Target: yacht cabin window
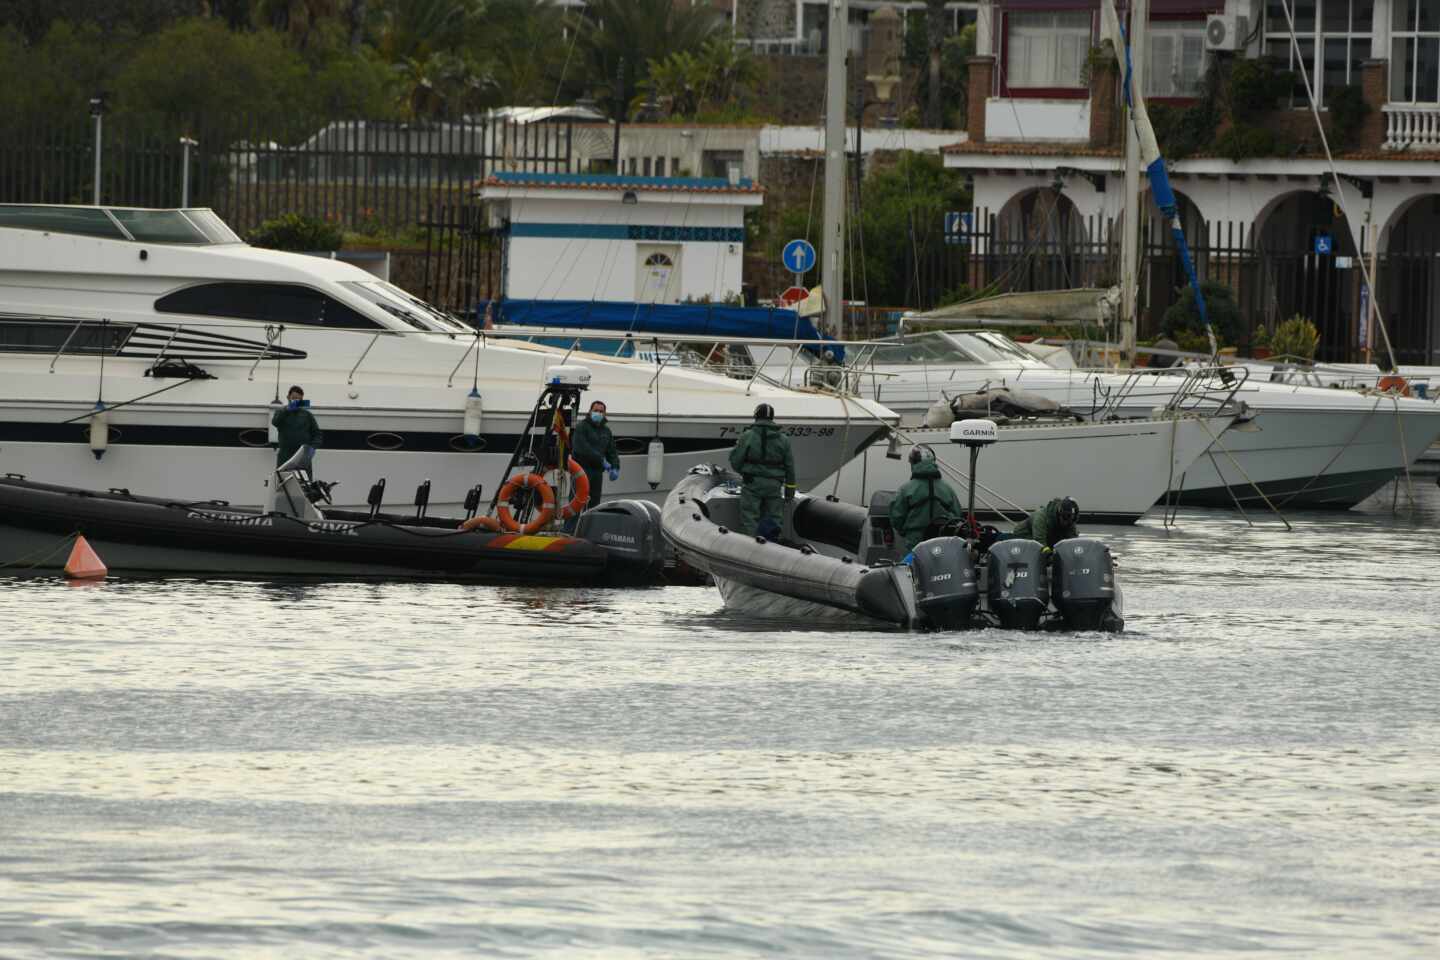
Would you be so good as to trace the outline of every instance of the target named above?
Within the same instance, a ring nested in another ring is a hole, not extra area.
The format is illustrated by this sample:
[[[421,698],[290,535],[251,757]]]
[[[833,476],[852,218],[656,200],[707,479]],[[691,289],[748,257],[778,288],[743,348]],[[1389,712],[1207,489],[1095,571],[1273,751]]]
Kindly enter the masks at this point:
[[[923,336],[911,336],[904,342],[889,342],[875,348],[873,362],[879,364],[941,364],[974,363],[976,359],[959,346],[937,335]]]
[[[235,319],[347,329],[385,330],[383,325],[321,292],[299,284],[236,282],[215,282],[192,286],[168,294],[156,301],[155,310],[164,313],[177,313]]]
[[[453,333],[471,333],[473,329],[442,311],[386,281],[341,281],[341,285],[378,306],[391,315],[417,329]]]
[[[114,355],[124,346],[134,329],[132,325],[90,321],[26,319],[2,319],[0,323],[0,352],[17,353],[78,354],[101,354]]]

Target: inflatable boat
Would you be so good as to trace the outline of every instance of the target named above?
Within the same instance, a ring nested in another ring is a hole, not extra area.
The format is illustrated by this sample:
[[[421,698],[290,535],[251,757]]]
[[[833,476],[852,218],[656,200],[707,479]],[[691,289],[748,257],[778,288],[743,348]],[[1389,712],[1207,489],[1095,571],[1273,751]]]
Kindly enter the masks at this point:
[[[112,573],[466,580],[528,583],[657,582],[663,570],[657,506],[641,501],[615,501],[585,513],[574,535],[463,529],[461,519],[425,516],[422,506],[413,515],[328,511],[306,499],[299,510],[260,510],[237,508],[222,501],[176,501],[136,495],[125,489],[97,491],[34,482],[10,473],[0,479],[0,572],[61,568],[73,536],[82,533]]]
[[[698,466],[671,491],[662,513],[662,533],[686,564],[711,575],[729,608],[751,615],[809,619],[842,616],[919,629],[960,629],[991,626],[1010,629],[1095,630],[1118,632],[1124,628],[1123,600],[1111,551],[1098,540],[1082,537],[1059,541],[1051,552],[1032,540],[1009,537],[969,521],[918,544],[907,558],[900,557],[888,515],[893,492],[876,493],[867,507],[801,495],[786,503],[781,534],[776,540],[739,533],[740,478],[717,466]],[[964,430],[976,430],[972,420]]]

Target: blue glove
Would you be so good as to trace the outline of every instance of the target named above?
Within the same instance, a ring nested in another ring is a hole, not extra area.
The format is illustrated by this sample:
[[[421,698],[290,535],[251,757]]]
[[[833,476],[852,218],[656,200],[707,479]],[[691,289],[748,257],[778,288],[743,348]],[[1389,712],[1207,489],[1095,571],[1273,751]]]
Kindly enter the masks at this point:
[[[297,400],[289,400],[286,406],[286,409],[292,411],[299,409],[301,401]]]
[[[615,467],[608,467],[607,472],[608,479],[613,482],[618,480],[620,473],[619,469]]]
[[[913,551],[906,554],[906,556],[902,559],[901,563],[905,565],[913,565],[914,557]]]

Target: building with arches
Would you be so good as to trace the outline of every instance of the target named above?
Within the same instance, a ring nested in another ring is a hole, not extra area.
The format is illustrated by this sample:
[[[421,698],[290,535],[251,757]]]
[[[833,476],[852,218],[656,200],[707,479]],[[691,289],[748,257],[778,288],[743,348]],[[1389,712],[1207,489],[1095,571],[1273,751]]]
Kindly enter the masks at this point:
[[[1215,93],[1201,81],[1215,62],[1265,59],[1279,70],[1306,69],[1328,126],[1348,99],[1364,104],[1364,116],[1350,145],[1335,152],[1337,191],[1302,84],[1264,120],[1294,146],[1284,155],[1231,160],[1204,146],[1168,165],[1200,276],[1231,285],[1251,327],[1303,314],[1322,330],[1320,357],[1335,360],[1361,359],[1375,338],[1364,317],[1377,304],[1402,362],[1440,364],[1440,3],[1435,0],[1292,0],[1294,39],[1282,4],[1273,0],[1151,0],[1144,83],[1148,101],[1180,111]],[[970,62],[969,140],[942,148],[946,166],[973,178],[975,233],[968,246],[976,286],[1002,279],[1006,289],[1051,289],[1067,285],[1102,285],[1117,282],[1124,185],[1119,78],[1100,45],[1099,0],[990,0],[979,7],[977,54]],[[1183,281],[1171,242],[1152,205],[1142,203],[1141,332],[1153,334]],[[1206,38],[1211,18],[1224,19],[1231,39]],[[1377,291],[1369,290],[1359,264],[1374,257]]]

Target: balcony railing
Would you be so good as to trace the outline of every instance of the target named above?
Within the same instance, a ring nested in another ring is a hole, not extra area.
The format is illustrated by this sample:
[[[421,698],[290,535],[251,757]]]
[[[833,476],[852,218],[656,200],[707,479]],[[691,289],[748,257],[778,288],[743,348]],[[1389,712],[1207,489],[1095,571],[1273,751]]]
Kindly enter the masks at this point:
[[[1389,103],[1381,107],[1386,119],[1386,135],[1383,150],[1440,150],[1440,104],[1415,104]]]

